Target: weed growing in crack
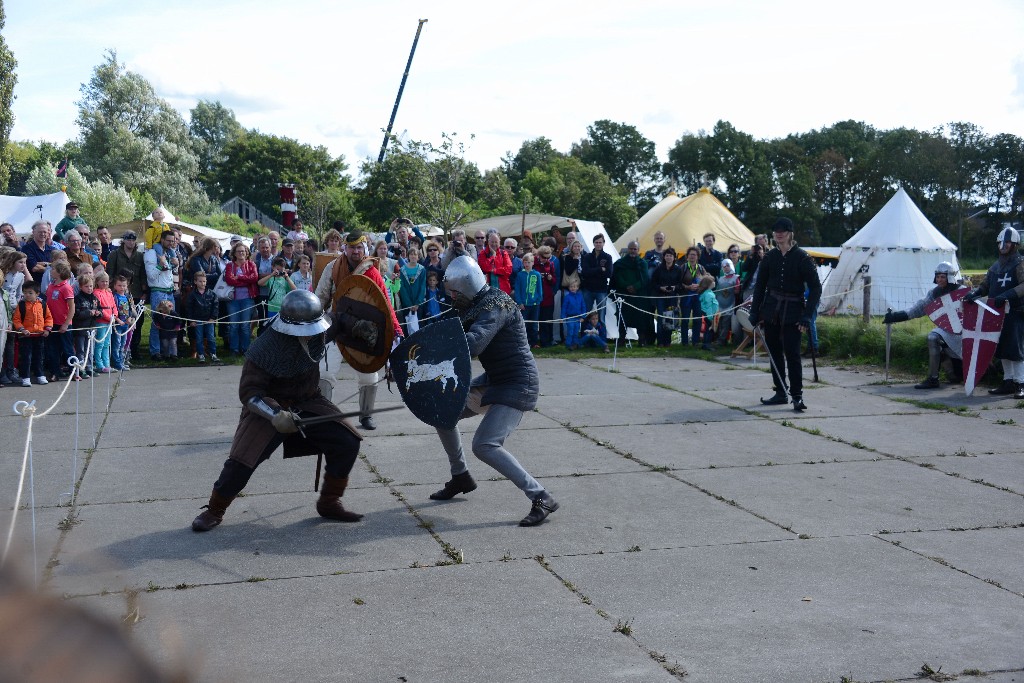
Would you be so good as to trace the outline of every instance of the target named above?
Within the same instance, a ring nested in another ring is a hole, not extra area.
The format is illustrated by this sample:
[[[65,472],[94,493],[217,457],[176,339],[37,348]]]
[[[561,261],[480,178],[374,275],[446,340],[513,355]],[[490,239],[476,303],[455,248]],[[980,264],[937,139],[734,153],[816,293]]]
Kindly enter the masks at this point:
[[[632,629],[631,625],[634,619],[631,618],[624,621],[618,620],[616,625],[613,629],[613,632],[617,632],[629,637],[632,633]]]
[[[642,548],[638,545],[634,545],[627,549],[626,552],[634,553],[635,552],[641,552]]]
[[[251,576],[244,581],[248,582],[252,582],[253,583],[266,581],[269,580],[265,577],[253,576]]]
[[[355,605],[364,605],[366,601],[358,597],[354,597],[353,601]]]

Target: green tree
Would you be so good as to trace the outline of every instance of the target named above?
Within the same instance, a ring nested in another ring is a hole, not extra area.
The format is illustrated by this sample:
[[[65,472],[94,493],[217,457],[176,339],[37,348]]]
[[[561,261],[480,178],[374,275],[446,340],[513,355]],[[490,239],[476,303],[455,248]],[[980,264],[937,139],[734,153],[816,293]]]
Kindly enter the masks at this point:
[[[629,204],[627,191],[624,187],[613,184],[608,176],[595,166],[586,164],[576,157],[561,157],[551,161],[544,167],[535,167],[528,172],[522,182],[522,188],[540,201],[544,211],[562,216],[601,221],[612,239],[618,237],[637,220],[636,208]]]
[[[226,144],[223,151],[223,161],[215,166],[214,181],[220,189],[222,200],[238,196],[254,204],[257,208],[271,216],[280,215],[280,204],[277,183],[295,183],[298,187],[298,214],[303,217],[303,191],[333,187],[347,191],[349,179],[345,174],[347,167],[343,156],[333,157],[326,147],[309,145],[290,138],[264,134],[256,131],[245,131]]]
[[[80,164],[87,177],[109,179],[119,186],[147,191],[176,211],[192,211],[208,208],[209,200],[197,183],[199,165],[186,124],[176,110],[156,95],[152,85],[140,75],[129,71],[117,60],[116,52],[111,51],[94,70],[90,81],[82,86],[77,123],[79,127],[82,152]]]
[[[530,170],[536,168],[544,168],[553,161],[566,156],[553,148],[550,138],[540,137],[523,142],[515,157],[509,151],[502,160],[505,172],[514,190],[518,191],[520,184]]]
[[[230,198],[224,196],[216,181],[216,169],[224,163],[226,146],[245,131],[235,118],[234,112],[217,101],[212,102],[200,100],[190,113],[190,122],[189,129],[197,155],[200,170],[199,179],[211,197],[223,201]]]
[[[643,194],[649,194],[660,175],[660,167],[654,142],[646,138],[634,126],[603,119],[587,127],[588,137],[573,145],[570,154],[579,158],[585,163],[595,165],[610,177],[613,182],[628,189],[631,202],[635,205],[641,200]]]
[[[709,138],[702,129],[697,134],[685,133],[668,152],[668,160],[663,166],[663,173],[670,181],[679,195],[683,196],[691,194],[708,185],[713,162]]]
[[[55,174],[57,168],[63,159],[76,159],[78,155],[78,145],[73,142],[67,142],[59,146],[47,141],[36,143],[25,141],[15,141],[7,143],[7,148],[11,164],[11,172],[8,193],[15,196],[21,196],[26,194],[25,189],[29,176],[34,169],[41,167],[48,169],[51,173]]]
[[[5,23],[5,14],[2,0],[0,0],[0,193],[6,193],[10,177],[10,167],[11,159],[9,155],[8,143],[10,139],[10,134],[14,121],[13,109],[14,89],[17,79],[15,71],[17,62],[3,37],[2,33]]]
[[[67,179],[56,178],[51,168],[37,167],[31,172],[26,184],[26,190],[29,195],[49,194],[60,191],[61,186],[66,185],[68,194],[79,204],[82,216],[92,228],[102,225],[111,225],[132,220],[135,216],[136,209],[135,202],[129,192],[106,179],[89,182],[75,166],[69,166]]]
[[[417,184],[418,172],[416,167],[421,163],[420,159],[408,153],[393,141],[389,152],[381,163],[368,159],[361,164],[359,184],[355,191],[355,207],[362,220],[375,231],[380,231],[390,224],[391,220],[398,216],[406,216],[418,221],[421,217],[413,215],[412,194],[419,191]]]

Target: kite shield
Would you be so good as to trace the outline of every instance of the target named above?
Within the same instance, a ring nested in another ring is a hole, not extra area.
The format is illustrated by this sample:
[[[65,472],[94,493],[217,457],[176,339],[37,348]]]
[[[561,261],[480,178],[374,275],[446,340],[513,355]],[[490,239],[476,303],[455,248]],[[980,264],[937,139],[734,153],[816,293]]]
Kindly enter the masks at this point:
[[[407,337],[395,348],[390,357],[391,370],[405,404],[418,419],[436,428],[454,429],[468,401],[472,371],[468,344],[461,323],[457,318],[448,318],[426,325]]]
[[[996,352],[1000,335],[1005,318],[1004,314],[994,314],[989,311],[999,306],[990,298],[987,303],[990,309],[968,304],[963,306],[963,331],[962,335],[964,376],[965,380],[965,395],[971,396],[978,380],[984,375]]]

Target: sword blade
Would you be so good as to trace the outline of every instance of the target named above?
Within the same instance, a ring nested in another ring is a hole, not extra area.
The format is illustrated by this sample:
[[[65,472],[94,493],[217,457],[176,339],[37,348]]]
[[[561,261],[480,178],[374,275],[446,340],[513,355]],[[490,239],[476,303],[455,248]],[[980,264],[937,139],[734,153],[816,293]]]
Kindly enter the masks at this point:
[[[297,426],[301,427],[316,424],[333,421],[342,418],[356,417],[364,414],[358,411],[304,418],[295,421]],[[373,414],[403,409],[405,409],[405,404],[371,410],[369,414]]]
[[[987,311],[995,315],[1000,315],[1000,312],[994,309],[981,300],[979,299],[974,301],[975,304]]]

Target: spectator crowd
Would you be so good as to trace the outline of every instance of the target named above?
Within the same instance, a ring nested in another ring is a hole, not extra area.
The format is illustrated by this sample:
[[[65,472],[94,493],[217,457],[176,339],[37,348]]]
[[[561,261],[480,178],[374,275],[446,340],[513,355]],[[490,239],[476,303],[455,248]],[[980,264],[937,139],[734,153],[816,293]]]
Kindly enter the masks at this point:
[[[344,253],[345,225],[338,220],[319,243],[307,235],[298,220],[284,237],[275,230],[252,241],[234,235],[225,254],[217,240],[202,237],[193,248],[158,207],[143,236],[128,230],[115,245],[107,228],[90,229],[72,201],[57,226],[40,219],[22,240],[8,222],[0,225],[0,276],[3,282],[0,321],[2,356],[0,384],[45,384],[73,374],[67,360],[74,355],[83,365],[80,377],[128,369],[144,343],[151,360],[175,361],[184,356],[202,363],[219,363],[218,344],[230,354],[244,355],[252,338],[278,313],[285,294],[296,289],[318,291],[317,274],[328,261]],[[724,253],[716,249],[714,234],[704,235],[703,244],[676,250],[660,231],[654,238],[655,247],[641,254],[635,241],[616,262],[607,251],[603,235],[595,235],[589,248],[574,229],[563,235],[557,227],[536,241],[529,230],[505,239],[497,232],[452,230],[447,238],[424,235],[409,219],[399,218],[373,243],[370,250],[406,334],[435,319],[449,307],[443,287],[444,272],[451,260],[466,253],[477,261],[490,283],[513,297],[526,321],[529,342],[534,349],[562,343],[569,349],[590,348],[608,349],[607,320],[619,326],[618,335],[642,345],[696,344],[705,349],[741,340],[741,324],[735,313],[750,298],[758,266],[767,248],[767,237],[758,234],[755,245],[729,245]],[[147,339],[140,333],[147,313],[151,318]]]

